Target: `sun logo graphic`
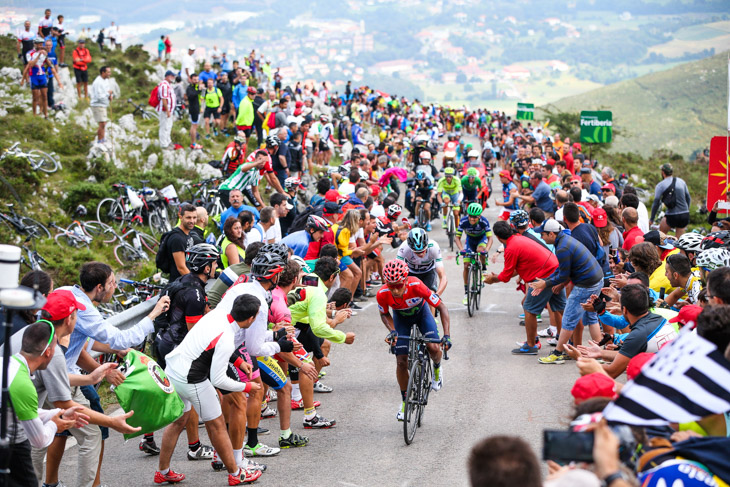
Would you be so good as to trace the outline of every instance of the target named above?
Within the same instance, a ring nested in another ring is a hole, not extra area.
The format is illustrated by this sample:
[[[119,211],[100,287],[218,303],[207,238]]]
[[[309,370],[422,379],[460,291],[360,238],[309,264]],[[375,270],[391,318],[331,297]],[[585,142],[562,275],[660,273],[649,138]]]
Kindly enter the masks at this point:
[[[730,155],[728,152],[728,137],[715,137],[711,138],[708,177],[707,202],[707,208],[711,209],[718,200],[722,202],[727,201],[727,194],[730,187],[730,178],[728,178],[730,159]]]

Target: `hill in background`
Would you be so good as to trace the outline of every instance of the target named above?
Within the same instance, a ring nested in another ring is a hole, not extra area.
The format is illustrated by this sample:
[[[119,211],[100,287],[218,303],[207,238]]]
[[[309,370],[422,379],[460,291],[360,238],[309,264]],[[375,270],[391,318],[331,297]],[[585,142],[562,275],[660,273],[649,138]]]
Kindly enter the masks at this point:
[[[728,75],[727,52],[702,60],[682,64],[666,71],[650,74],[610,85],[578,95],[564,98],[548,106],[563,112],[578,112],[582,110],[607,109],[613,112],[614,129],[620,132],[620,136],[614,138],[611,150],[617,152],[637,152],[646,157],[659,148],[666,149],[686,157],[709,146],[711,137],[725,135],[727,128]]]

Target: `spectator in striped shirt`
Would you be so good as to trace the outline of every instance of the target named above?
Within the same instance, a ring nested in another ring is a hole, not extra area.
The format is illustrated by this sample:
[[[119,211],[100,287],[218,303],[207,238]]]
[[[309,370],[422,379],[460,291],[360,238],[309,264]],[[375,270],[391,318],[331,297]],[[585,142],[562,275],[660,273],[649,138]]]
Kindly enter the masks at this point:
[[[174,149],[171,139],[171,134],[173,122],[173,111],[176,105],[176,99],[172,84],[176,76],[174,72],[168,70],[165,74],[165,78],[157,87],[158,92],[159,104],[157,108],[159,115],[159,141],[161,149]]]
[[[537,279],[530,284],[533,296],[539,295],[541,291],[548,287],[552,288],[554,292],[560,292],[569,282],[573,282],[573,290],[568,298],[562,320],[562,328],[558,337],[558,343],[555,350],[547,357],[538,359],[540,363],[551,364],[563,364],[567,356],[564,346],[572,336],[577,325],[582,320],[584,326],[589,328],[593,340],[599,342],[602,336],[596,313],[584,310],[581,305],[593,295],[599,295],[602,287],[604,275],[601,267],[595,258],[581,242],[562,232],[562,227],[555,219],[549,219],[540,227],[536,230],[547,244],[555,246],[555,254],[558,258],[559,266],[547,279]]]

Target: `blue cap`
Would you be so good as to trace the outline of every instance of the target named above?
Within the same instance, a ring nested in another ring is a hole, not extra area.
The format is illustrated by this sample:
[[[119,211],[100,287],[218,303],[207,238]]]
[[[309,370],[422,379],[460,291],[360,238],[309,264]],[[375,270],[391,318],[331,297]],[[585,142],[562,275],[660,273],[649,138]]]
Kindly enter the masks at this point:
[[[173,71],[169,70],[167,72],[166,70],[165,77],[170,76],[176,76],[176,75]]]

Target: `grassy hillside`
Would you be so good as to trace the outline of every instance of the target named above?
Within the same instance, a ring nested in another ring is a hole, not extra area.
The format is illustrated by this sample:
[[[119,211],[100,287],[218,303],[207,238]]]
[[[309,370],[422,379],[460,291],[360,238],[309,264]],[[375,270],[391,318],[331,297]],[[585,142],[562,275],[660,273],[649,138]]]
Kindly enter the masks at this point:
[[[612,152],[635,152],[647,156],[657,149],[666,149],[688,157],[698,150],[708,147],[711,137],[725,134],[726,111],[728,92],[727,53],[722,53],[709,58],[680,65],[669,70],[618,83],[557,101],[551,107],[560,111],[569,112],[602,108],[613,111],[614,128],[622,133],[612,144]]]

